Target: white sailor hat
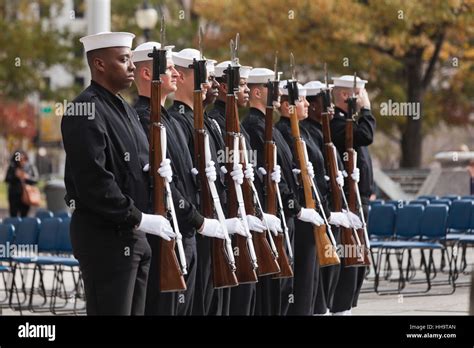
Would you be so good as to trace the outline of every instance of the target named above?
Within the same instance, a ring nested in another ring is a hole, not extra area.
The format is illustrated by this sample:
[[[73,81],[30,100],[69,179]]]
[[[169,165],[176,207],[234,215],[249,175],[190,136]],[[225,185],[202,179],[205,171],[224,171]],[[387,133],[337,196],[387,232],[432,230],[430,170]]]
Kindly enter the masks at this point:
[[[311,81],[307,83],[304,86],[306,90],[306,95],[309,96],[314,96],[318,95],[321,91],[326,89],[326,85],[323,83],[319,81]],[[329,87],[332,87],[330,84]]]
[[[253,68],[249,73],[247,81],[248,84],[264,84],[268,82],[269,80],[273,80],[275,75],[274,71],[271,70],[266,68]]]
[[[331,78],[334,82],[334,87],[341,87],[352,88],[354,84],[354,76],[352,75],[342,75],[344,76],[336,77]],[[363,80],[358,77],[356,79],[356,88],[364,88],[365,84],[369,81]]]
[[[208,59],[207,61],[206,59],[206,68],[209,74],[215,75],[215,63],[217,63],[217,61],[212,59]]]
[[[288,95],[288,90],[286,87],[288,83],[288,80],[281,80],[279,84],[279,89],[282,95]],[[306,88],[302,85],[299,83],[297,83],[298,91],[299,96],[306,96]]]
[[[87,52],[98,49],[113,47],[132,47],[132,42],[135,36],[134,34],[126,32],[102,32],[86,36],[79,39],[80,42],[83,43],[85,52]]]
[[[225,61],[220,63],[215,66],[215,76],[218,77],[222,77],[224,76],[224,72],[231,63],[231,61]],[[240,77],[243,78],[247,79],[249,76],[249,74],[252,69],[252,67],[248,66],[243,66],[239,65],[240,67]]]
[[[193,63],[193,59],[199,60],[201,59],[201,55],[199,50],[191,48],[185,48],[178,52],[174,52],[173,55],[173,61],[176,66],[184,67],[185,68],[189,68]]]
[[[146,42],[141,44],[134,49],[133,51],[133,55],[132,59],[135,64],[135,62],[148,61],[153,59],[147,55],[153,51],[153,47],[155,47],[159,50],[161,48],[161,44],[157,42],[149,41],[151,42]]]
[[[144,61],[149,61],[153,60],[153,58],[149,56],[148,55],[148,54],[153,52],[153,48],[155,47],[158,49],[162,49],[161,44],[157,42],[150,41],[150,42],[143,43],[136,47],[133,53],[132,59],[134,63]],[[166,51],[166,58],[168,59],[172,58],[173,51],[172,50],[175,46],[170,45],[172,46],[165,46],[164,48]]]

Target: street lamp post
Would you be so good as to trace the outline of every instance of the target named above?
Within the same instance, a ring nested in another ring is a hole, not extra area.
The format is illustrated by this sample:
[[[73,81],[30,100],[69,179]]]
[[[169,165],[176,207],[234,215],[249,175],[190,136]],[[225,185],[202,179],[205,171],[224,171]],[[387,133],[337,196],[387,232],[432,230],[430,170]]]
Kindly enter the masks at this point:
[[[143,30],[144,34],[145,42],[150,41],[150,32],[155,26],[158,20],[158,14],[155,8],[149,6],[148,1],[144,0],[142,7],[138,9],[135,13],[135,17],[138,27]]]

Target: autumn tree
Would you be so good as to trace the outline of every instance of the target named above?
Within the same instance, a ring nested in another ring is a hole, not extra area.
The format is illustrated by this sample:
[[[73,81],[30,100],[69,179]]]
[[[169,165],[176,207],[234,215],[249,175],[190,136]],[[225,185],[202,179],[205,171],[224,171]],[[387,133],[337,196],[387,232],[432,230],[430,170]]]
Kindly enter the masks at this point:
[[[467,121],[465,116],[473,110],[472,100],[466,98],[474,92],[472,84],[474,53],[472,48],[473,38],[473,0],[430,0],[408,1],[404,0],[370,1],[342,0],[336,1],[314,0],[291,0],[285,1],[269,0],[253,1],[249,0],[227,1],[196,0],[194,9],[206,22],[213,36],[208,39],[219,58],[228,59],[225,48],[229,39],[239,31],[242,39],[241,62],[255,66],[272,66],[273,52],[278,50],[285,63],[283,68],[288,78],[288,51],[295,52],[300,79],[304,81],[317,77],[322,78],[321,69],[323,62],[327,62],[333,74],[352,74],[356,70],[360,76],[369,79],[368,88],[372,96],[374,112],[378,111],[380,103],[388,101],[420,103],[422,112],[421,118],[407,117],[377,117],[378,127],[401,147],[400,167],[411,168],[420,166],[423,135],[441,121],[460,123]]]

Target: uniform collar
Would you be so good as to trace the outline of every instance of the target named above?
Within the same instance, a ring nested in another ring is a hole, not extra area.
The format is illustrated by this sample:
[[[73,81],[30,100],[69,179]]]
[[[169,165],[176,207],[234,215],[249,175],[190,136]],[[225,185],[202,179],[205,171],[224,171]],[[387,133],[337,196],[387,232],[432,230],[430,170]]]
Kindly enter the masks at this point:
[[[260,110],[256,108],[252,107],[251,106],[249,110],[250,114],[258,115],[257,116],[265,117],[265,114]]]
[[[335,116],[340,117],[344,117],[345,119],[346,115],[346,112],[340,108],[339,107],[335,107]]]
[[[190,106],[180,101],[176,100],[174,100],[173,104],[177,107],[179,108],[181,105],[184,106],[185,113],[189,113],[194,114],[193,111]]]

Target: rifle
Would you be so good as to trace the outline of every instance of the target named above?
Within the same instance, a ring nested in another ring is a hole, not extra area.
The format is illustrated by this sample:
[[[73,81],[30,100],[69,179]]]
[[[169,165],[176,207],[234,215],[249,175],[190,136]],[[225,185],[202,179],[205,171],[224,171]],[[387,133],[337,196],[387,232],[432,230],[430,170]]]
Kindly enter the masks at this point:
[[[207,164],[212,160],[209,143],[209,136],[204,127],[204,121],[202,97],[202,84],[206,83],[207,77],[206,61],[202,57],[201,41],[202,33],[200,30],[199,43],[202,58],[199,61],[195,59],[192,66],[194,70],[194,90],[193,95],[194,127],[195,131],[194,140],[194,154],[195,166],[198,170],[198,176],[200,183],[200,200],[201,212],[205,217],[214,218],[214,209],[224,231],[225,239],[223,240],[216,238],[212,239],[212,258],[213,284],[214,288],[224,288],[238,285],[238,281],[235,273],[236,269],[234,256],[230,238],[227,231],[225,223],[225,218],[215,184],[206,177],[205,170]]]
[[[150,117],[151,123],[149,141],[149,154],[150,168],[149,172],[153,201],[153,213],[165,216],[168,210],[171,214],[174,230],[177,236],[175,240],[166,241],[160,237],[160,252],[159,263],[160,273],[159,286],[161,292],[170,292],[186,290],[186,285],[183,275],[187,274],[186,260],[181,236],[178,225],[175,212],[169,183],[157,173],[161,163],[166,157],[166,130],[161,121],[161,75],[166,73],[166,49],[157,50],[155,46],[152,53],[147,55],[153,58],[153,75],[151,85],[151,113]],[[181,264],[181,268],[178,262],[175,251],[175,244],[177,244]],[[164,31],[164,18],[162,18],[162,34]]]
[[[290,64],[292,72],[292,79],[288,81],[288,92],[290,108],[290,114],[291,130],[294,142],[294,148],[300,172],[300,181],[303,186],[306,208],[315,209],[316,205],[313,194],[313,187],[312,180],[307,171],[306,146],[300,135],[299,124],[296,112],[296,102],[299,96],[297,82],[295,78],[295,72],[294,57],[291,52],[290,59]],[[321,267],[340,264],[340,260],[333,245],[328,237],[326,230],[326,225],[313,226],[313,231],[319,263]]]
[[[272,247],[273,255],[277,257],[278,265],[278,273],[273,276],[274,279],[283,278],[289,278],[294,276],[292,267],[293,255],[291,243],[289,235],[278,185],[271,179],[271,174],[277,164],[277,148],[273,138],[273,114],[275,106],[279,101],[279,79],[277,54],[275,54],[275,62],[274,66],[275,76],[274,80],[267,83],[267,101],[265,113],[264,150],[265,155],[264,160],[266,173],[264,184],[264,190],[267,213],[277,216],[278,207],[276,203],[280,204],[281,221],[283,222],[284,229],[283,233],[278,233],[274,242],[270,231],[268,229],[268,237]],[[268,251],[266,236],[262,236],[263,244]],[[285,250],[285,240],[288,248],[288,256]]]
[[[233,180],[230,174],[233,170],[234,166],[241,164],[240,153],[240,140],[241,136],[240,131],[236,99],[236,94],[239,89],[240,76],[239,71],[240,66],[238,62],[237,53],[239,38],[239,34],[236,35],[235,46],[233,40],[230,41],[231,59],[231,63],[225,71],[227,78],[227,90],[225,115],[226,129],[225,139],[226,153],[230,153],[231,148],[232,152],[233,161],[227,160],[226,163],[227,170],[226,179],[228,191],[228,201],[227,205],[228,211],[228,217],[240,217],[248,237],[237,234],[233,236],[238,252],[234,255],[236,260],[236,275],[239,283],[254,283],[258,280],[256,272],[258,265],[254,247],[246,216],[246,212],[243,194],[241,185]]]
[[[322,124],[324,144],[327,162],[328,172],[330,179],[330,183],[333,207],[334,212],[338,212],[342,211],[342,200],[346,201],[344,191],[338,184],[336,180],[339,171],[338,167],[336,149],[332,142],[329,121],[329,110],[331,107],[331,100],[330,91],[328,83],[327,72],[326,68],[325,78],[326,90],[322,92],[323,94],[323,101]],[[357,233],[352,230],[352,229],[341,226],[341,242],[344,253],[344,263],[345,267],[362,266],[362,260],[356,256],[360,243]]]
[[[353,180],[351,175],[356,167],[357,163],[357,153],[353,147],[353,128],[354,118],[357,114],[356,103],[357,105],[357,98],[355,94],[356,82],[357,77],[355,72],[354,75],[354,83],[352,92],[352,96],[347,99],[348,109],[346,117],[345,135],[346,159],[346,171],[348,175],[347,179],[348,191],[348,207],[353,214],[357,214],[357,205],[359,205],[359,212],[361,219],[363,222],[363,228],[356,230],[361,244],[364,260],[364,265],[370,265],[370,261],[368,253],[368,236],[364,216],[360,199],[358,184]]]

